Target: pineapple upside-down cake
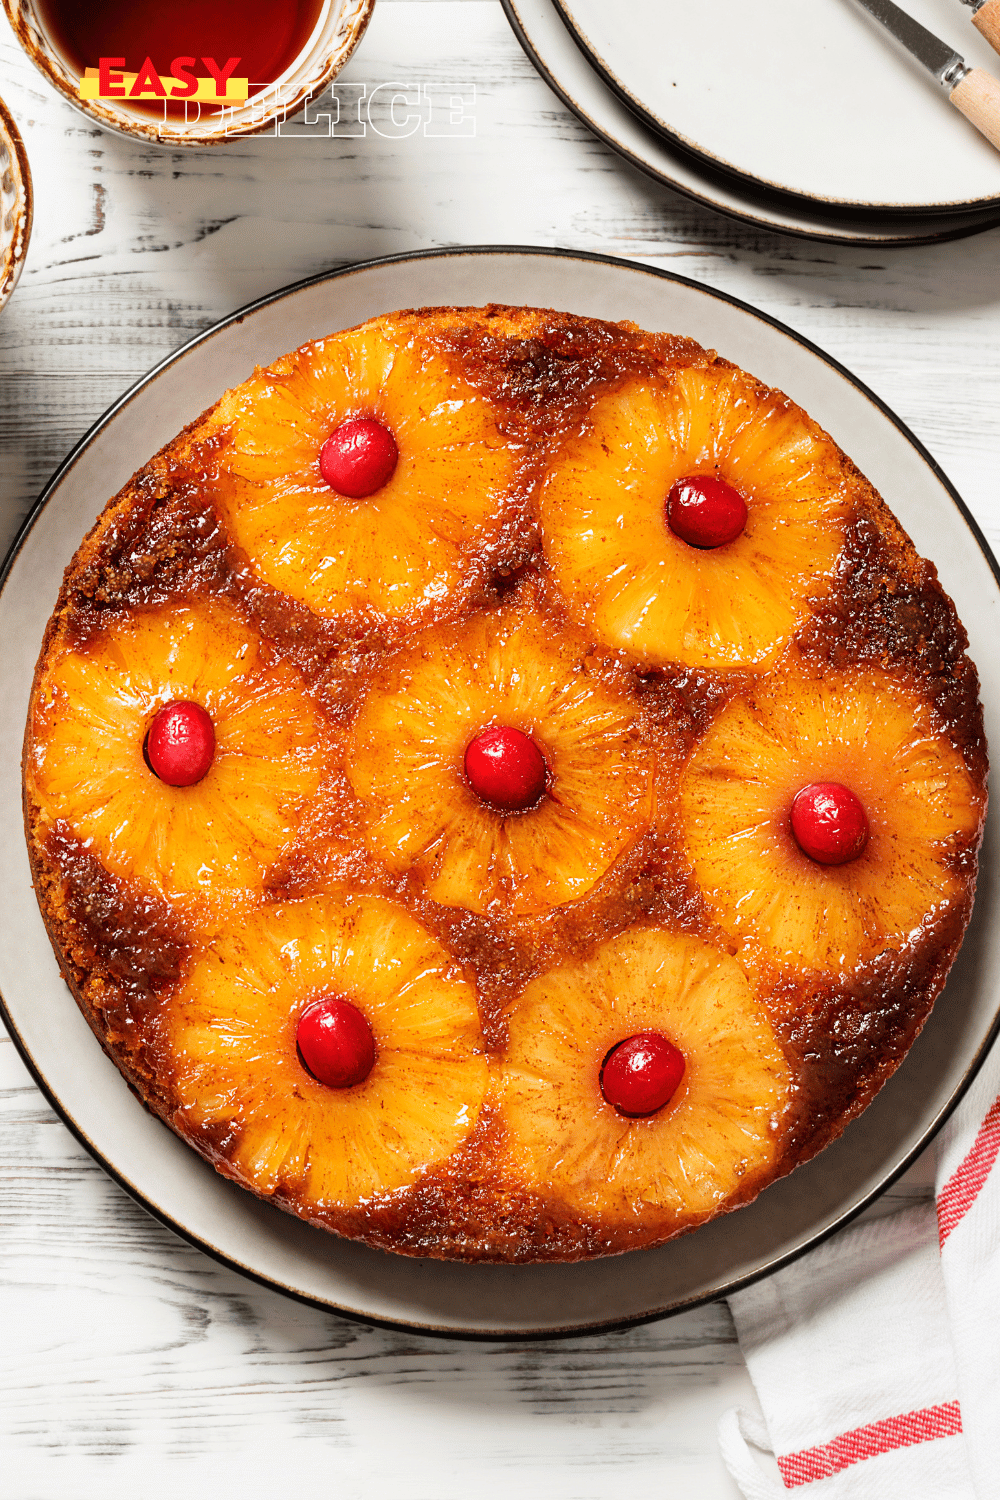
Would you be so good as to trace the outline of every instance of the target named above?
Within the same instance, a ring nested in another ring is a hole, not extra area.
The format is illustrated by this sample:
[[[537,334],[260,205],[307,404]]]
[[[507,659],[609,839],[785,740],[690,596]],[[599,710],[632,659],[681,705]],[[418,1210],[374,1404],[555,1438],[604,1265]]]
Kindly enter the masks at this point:
[[[839,1134],[901,1062],[943,984],[970,915],[985,804],[986,757],[976,675],[954,607],[878,496],[828,435],[786,397],[687,340],[545,311],[493,307],[400,312],[318,341],[252,374],[147,464],[106,508],[69,567],[38,665],[24,753],[27,828],[38,898],[65,976],[98,1038],[146,1105],[226,1176],[309,1222],[396,1252],[512,1262],[578,1259],[655,1244],[744,1203]]]

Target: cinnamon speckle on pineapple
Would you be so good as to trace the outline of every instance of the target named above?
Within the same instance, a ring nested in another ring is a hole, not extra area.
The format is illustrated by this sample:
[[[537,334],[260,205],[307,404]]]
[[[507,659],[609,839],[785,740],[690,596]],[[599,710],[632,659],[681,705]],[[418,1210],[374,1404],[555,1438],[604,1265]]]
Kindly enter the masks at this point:
[[[108,506],[73,559],[42,647],[25,744],[25,810],[35,887],[65,974],[92,1028],[141,1098],[222,1173],[308,1222],[400,1253],[510,1262],[583,1259],[659,1243],[742,1204],[842,1131],[899,1064],[942,986],[970,914],[985,807],[986,754],[976,676],[953,605],[874,491],[829,437],[789,399],[688,340],[550,311],[493,306],[400,312],[318,340],[254,373],[149,462]],[[618,1043],[651,1033],[684,1056],[680,1080],[652,1113],[617,1108],[601,1091],[601,1068]],[[212,761],[190,786],[155,778],[141,756],[146,729],[167,704],[202,704],[218,740]],[[297,1041],[318,1004],[346,1005],[370,1027],[372,1055],[355,1045],[344,1085]],[[869,834],[822,847],[793,812],[797,794],[822,782],[845,788],[861,803]],[[331,434],[364,430],[379,461],[337,487]],[[686,539],[669,521],[674,482],[697,479],[715,500]],[[494,781],[469,750],[506,734]]]

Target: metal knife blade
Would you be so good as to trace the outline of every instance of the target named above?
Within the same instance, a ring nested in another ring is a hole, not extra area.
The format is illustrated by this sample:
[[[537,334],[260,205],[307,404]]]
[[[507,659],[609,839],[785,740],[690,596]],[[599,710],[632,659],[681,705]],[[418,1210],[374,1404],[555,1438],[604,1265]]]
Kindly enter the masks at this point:
[[[890,0],[856,0],[860,5],[878,21],[944,86],[950,89],[960,82],[968,70],[964,58],[947,44]]]

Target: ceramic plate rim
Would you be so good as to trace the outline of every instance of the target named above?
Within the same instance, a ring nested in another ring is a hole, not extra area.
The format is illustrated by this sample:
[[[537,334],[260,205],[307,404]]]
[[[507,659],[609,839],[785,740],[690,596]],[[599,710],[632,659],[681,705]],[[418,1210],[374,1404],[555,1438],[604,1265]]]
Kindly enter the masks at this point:
[[[906,1171],[947,1119],[971,1085],[1000,1029],[1000,1001],[987,1031],[962,1076],[933,1119],[923,1124],[917,1142],[887,1170],[880,1169],[878,1183],[822,1230],[806,1235],[793,1249],[778,1254],[753,1271],[671,1304],[635,1314],[563,1326],[516,1330],[444,1327],[412,1320],[382,1317],[339,1305],[290,1286],[247,1265],[189,1229],[156,1204],[118,1170],[67,1109],[47,1081],[16,1024],[4,996],[0,994],[0,1016],[26,1068],[51,1107],[96,1163],[158,1222],[219,1263],[254,1282],[321,1311],[361,1323],[454,1340],[481,1342],[526,1342],[578,1337],[650,1323],[710,1302],[757,1282],[819,1245],[858,1216]],[[202,331],[160,361],[105,410],[60,463],[23,520],[0,566],[0,594],[6,587],[16,561],[38,519],[78,460],[103,430],[163,372],[216,335],[255,312],[316,285],[386,267],[431,259],[489,256],[535,256],[598,263],[675,283],[726,304],[782,333],[845,379],[897,429],[943,486],[973,538],[1000,589],[1000,566],[973,515],[931,454],[892,409],[836,359],[784,323],[736,297],[669,270],[599,253],[551,247],[512,244],[459,246],[401,253],[348,264],[313,275],[255,299]]]

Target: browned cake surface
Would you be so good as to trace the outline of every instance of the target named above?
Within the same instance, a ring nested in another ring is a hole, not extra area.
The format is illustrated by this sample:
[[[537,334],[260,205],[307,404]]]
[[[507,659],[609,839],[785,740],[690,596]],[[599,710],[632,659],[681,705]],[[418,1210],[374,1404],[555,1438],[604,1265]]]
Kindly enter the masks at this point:
[[[580,1258],[654,1244],[745,1202],[839,1134],[902,1060],[943,984],[970,915],[985,804],[986,754],[976,676],[953,605],[881,500],[829,437],[786,398],[685,339],[529,309],[403,312],[305,347],[239,386],[161,452],[112,500],[70,564],[39,660],[25,747],[26,823],[39,901],[66,978],[96,1035],[143,1101],[222,1172],[312,1223],[403,1253],[512,1261]],[[520,726],[543,748],[553,781],[538,807],[505,816],[477,799],[461,772],[465,745],[491,722]],[[316,1082],[295,1050],[297,1016],[322,993],[348,995],[370,1018],[378,1055],[366,1082],[340,1091]],[[655,1117],[626,1120],[602,1099],[599,1066],[617,1040],[650,1028],[671,1037],[688,1061],[682,1088]],[[787,821],[794,792],[816,779],[850,784],[865,803],[872,834],[863,856],[841,867],[818,866],[797,849]],[[340,420],[373,414],[397,436],[395,475],[370,500],[344,501],[320,479],[318,449]],[[207,705],[218,749],[210,773],[193,788],[166,787],[143,762],[143,737],[157,707],[183,697]],[[712,553],[685,546],[666,529],[663,500],[675,478],[713,471],[748,499],[746,532]]]

